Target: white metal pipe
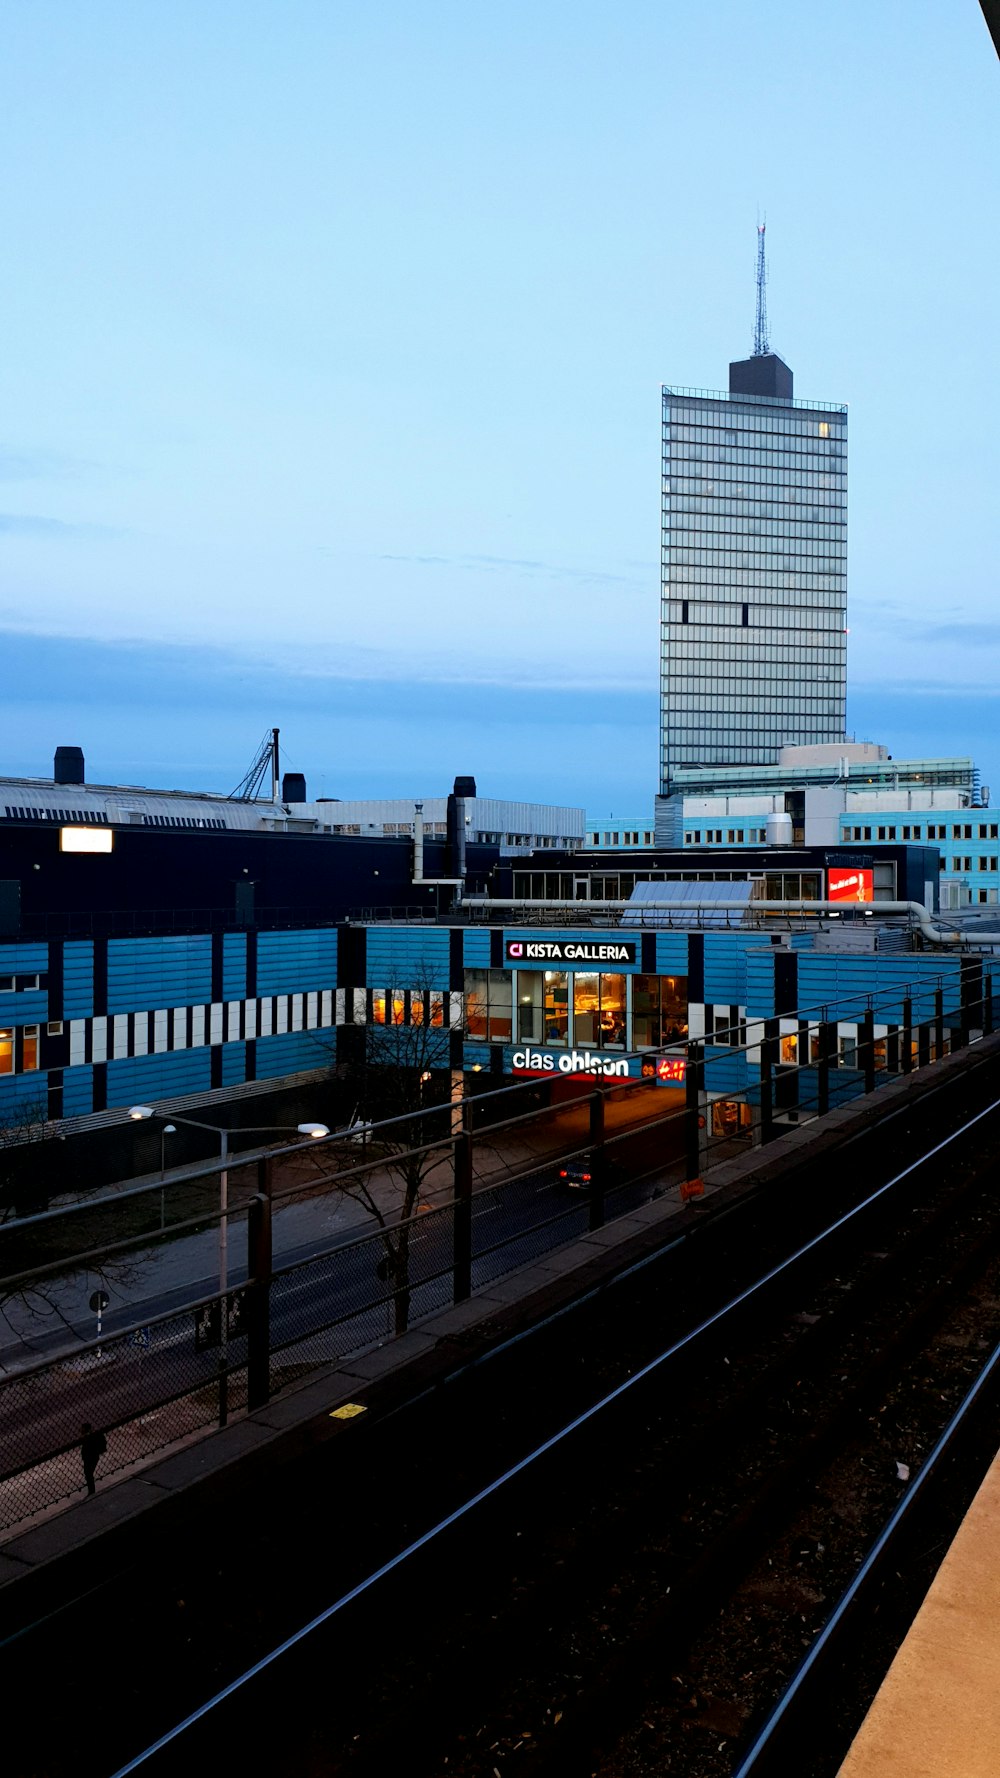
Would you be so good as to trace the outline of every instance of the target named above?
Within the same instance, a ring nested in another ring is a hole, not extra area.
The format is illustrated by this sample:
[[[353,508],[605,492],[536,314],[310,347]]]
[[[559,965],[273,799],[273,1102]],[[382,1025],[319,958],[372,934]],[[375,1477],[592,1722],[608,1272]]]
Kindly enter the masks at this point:
[[[414,802],[414,844],[412,880],[414,884],[433,886],[462,886],[465,882],[463,877],[444,877],[428,878],[423,875],[424,851],[423,802]]]
[[[1000,932],[958,931],[936,925],[925,905],[915,901],[881,901],[863,904],[814,900],[713,900],[659,901],[592,900],[588,901],[484,897],[468,899],[465,906],[514,910],[519,907],[559,911],[633,913],[639,920],[645,911],[670,912],[680,917],[701,911],[730,911],[797,914],[822,913],[844,914],[848,910],[861,908],[872,915],[907,915],[913,919],[924,937],[938,945],[971,944],[1000,944]]]

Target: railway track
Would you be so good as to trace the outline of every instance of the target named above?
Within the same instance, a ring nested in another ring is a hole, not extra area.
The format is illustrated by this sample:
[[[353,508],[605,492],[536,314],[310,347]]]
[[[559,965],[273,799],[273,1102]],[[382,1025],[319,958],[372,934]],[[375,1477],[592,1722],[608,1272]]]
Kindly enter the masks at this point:
[[[415,1540],[408,1553],[351,1589],[161,1747],[122,1769],[157,1773],[221,1758],[248,1717],[267,1738],[267,1762],[278,1771],[451,1773],[488,1778],[513,1762],[523,1774],[731,1773],[753,1725],[780,1692],[900,1495],[970,1383],[977,1343],[1000,1339],[1000,1212],[981,1150],[996,1153],[1000,1106],[993,1104],[776,1262],[622,1380],[602,1399]],[[335,1675],[333,1711],[316,1710]]]
[[[889,1449],[861,1456],[858,1482],[825,1478],[869,1426],[885,1438],[896,1386],[885,1362],[904,1367],[964,1299],[980,1293],[981,1329],[951,1348],[953,1376],[931,1357],[939,1419],[968,1384],[977,1339],[986,1338],[996,1296],[988,1282],[999,1233],[979,1150],[996,1148],[997,1108],[988,1097],[990,1071],[886,1119],[824,1160],[803,1192],[800,1177],[712,1215],[700,1210],[676,1244],[550,1323],[456,1373],[435,1395],[354,1433],[328,1460],[277,1478],[268,1501],[245,1501],[182,1545],[177,1541],[46,1620],[24,1625],[0,1655],[8,1686],[24,1685],[42,1664],[58,1671],[63,1710],[10,1742],[8,1771],[58,1778],[133,1769],[154,1775],[252,1754],[279,1772],[501,1772],[513,1760],[521,1771],[726,1773],[820,1626],[903,1487]],[[923,1414],[893,1440],[914,1471],[936,1435]],[[929,1122],[966,1125],[927,1158]],[[98,1710],[102,1737],[82,1749],[73,1725]],[[797,1529],[809,1501],[838,1525]],[[214,1692],[227,1694],[178,1733],[177,1723]],[[794,1647],[776,1636],[795,1616]]]

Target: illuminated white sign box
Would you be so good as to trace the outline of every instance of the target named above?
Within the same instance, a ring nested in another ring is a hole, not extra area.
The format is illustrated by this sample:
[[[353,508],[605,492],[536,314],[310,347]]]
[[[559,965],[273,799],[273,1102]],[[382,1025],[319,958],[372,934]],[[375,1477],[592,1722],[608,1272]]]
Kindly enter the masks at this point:
[[[113,832],[110,828],[62,826],[60,830],[60,851],[70,853],[110,854],[113,848]]]
[[[574,1050],[556,1055],[526,1047],[515,1051],[512,1057],[512,1068],[514,1073],[560,1073],[566,1075],[585,1075],[627,1078],[630,1072],[628,1059],[621,1057],[613,1057],[596,1052]]]

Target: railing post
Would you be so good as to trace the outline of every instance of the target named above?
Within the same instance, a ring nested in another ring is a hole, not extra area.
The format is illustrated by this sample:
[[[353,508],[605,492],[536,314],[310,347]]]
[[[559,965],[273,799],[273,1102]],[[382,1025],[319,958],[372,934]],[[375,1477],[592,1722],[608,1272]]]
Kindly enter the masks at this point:
[[[923,1068],[929,1066],[931,1058],[931,1026],[927,1023],[921,1023],[918,1028],[918,1068]]]
[[[906,1074],[912,1073],[913,1063],[912,1051],[913,1039],[913,1002],[909,992],[903,1001],[902,1044],[902,1054],[901,1058],[902,1072]]]
[[[773,1119],[774,1101],[774,1070],[778,1049],[778,1021],[774,1019],[764,1020],[765,1034],[760,1046],[760,1093],[761,1115],[761,1143],[768,1143],[775,1135]]]
[[[470,1132],[464,1131],[455,1137],[454,1162],[453,1244],[453,1301],[457,1303],[468,1299],[472,1293],[472,1196],[473,1174],[473,1138]]]
[[[874,1016],[873,1010],[870,1006],[864,1013],[860,1022],[859,1044],[862,1054],[862,1068],[864,1079],[864,1090],[866,1094],[873,1092],[875,1088]]]
[[[992,973],[984,970],[983,981],[983,1031],[984,1037],[992,1034],[994,1029],[993,1012],[993,1000]]]
[[[270,1365],[270,1292],[273,1263],[272,1228],[272,1163],[269,1157],[262,1157],[257,1163],[257,1191],[249,1207],[248,1221],[247,1358],[247,1404],[250,1411],[265,1406],[269,1399]]]
[[[603,1093],[598,1090],[589,1095],[589,1141],[591,1153],[591,1167],[589,1228],[593,1230],[603,1226],[605,1219],[606,1156],[605,1141],[605,1101]]]
[[[943,999],[943,987],[939,984],[935,991],[935,1007],[934,1016],[935,1038],[935,1061],[941,1061],[944,1051],[944,1022]]]
[[[887,1071],[892,1074],[898,1074],[900,1070],[900,1050],[899,1027],[895,1024],[887,1026],[886,1047],[886,1059]]]
[[[830,1024],[825,1016],[827,1009],[824,1007],[824,1017],[818,1028],[817,1101],[818,1115],[824,1115],[830,1108],[830,1074],[835,1048],[836,1027]]]
[[[689,1040],[686,1051],[685,1082],[685,1115],[684,1119],[686,1180],[692,1181],[700,1177],[702,1161],[701,1120],[702,1115],[701,1088],[704,1068],[702,1043]]]
[[[962,958],[960,966],[961,978],[961,1010],[960,1015],[962,1045],[970,1044],[972,1028],[982,1029],[982,1005],[983,965],[979,957]]]

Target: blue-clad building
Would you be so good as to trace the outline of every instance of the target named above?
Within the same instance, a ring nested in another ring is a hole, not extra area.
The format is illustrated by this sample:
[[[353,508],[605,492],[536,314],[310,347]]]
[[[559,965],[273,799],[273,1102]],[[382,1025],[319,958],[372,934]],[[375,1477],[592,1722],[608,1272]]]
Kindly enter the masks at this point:
[[[0,828],[0,1116],[6,1126],[58,1121],[66,1133],[123,1117],[132,1103],[218,1102],[254,1083],[295,1081],[390,1048],[401,1029],[424,1032],[428,1065],[467,1080],[537,1077],[567,1084],[654,1074],[659,1057],[664,1084],[679,1084],[684,1040],[705,1041],[715,1062],[710,1092],[738,1091],[752,1075],[760,1021],[777,1016],[788,1053],[802,1040],[801,1019],[815,1005],[833,1006],[845,1060],[858,1039],[856,999],[880,1008],[878,1042],[890,1040],[903,986],[947,985],[950,1017],[974,1000],[990,933],[956,937],[902,914],[883,919],[879,903],[935,905],[937,848],[908,837],[845,845],[657,849],[627,858],[577,844],[526,851],[469,838],[462,795],[451,794],[442,834],[350,835],[319,831],[284,802],[251,802],[8,781]],[[758,911],[760,900],[797,904],[798,912]]]

